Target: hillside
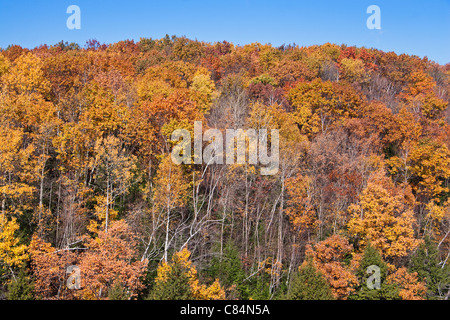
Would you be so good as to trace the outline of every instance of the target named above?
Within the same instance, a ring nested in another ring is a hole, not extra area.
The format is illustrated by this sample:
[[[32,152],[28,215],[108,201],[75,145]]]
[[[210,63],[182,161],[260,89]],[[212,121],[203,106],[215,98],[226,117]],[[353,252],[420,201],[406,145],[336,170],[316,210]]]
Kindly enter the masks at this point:
[[[2,299],[396,299],[444,299],[450,296],[450,199],[450,64],[443,66],[425,58],[371,49],[332,44],[303,47],[296,45],[273,46],[256,43],[240,46],[225,41],[212,44],[174,36],[160,39],[144,39],[104,45],[92,39],[84,47],[62,42],[29,50],[14,45],[0,52],[0,286]],[[208,150],[208,130],[225,135],[231,129],[273,130],[264,146],[273,151],[275,132],[279,138],[276,170],[266,175],[261,154],[258,162],[247,161],[231,164],[196,161],[195,154],[187,155],[191,163],[176,164],[173,160],[175,142],[170,136],[179,128],[196,138],[195,121],[201,121],[203,158]],[[379,272],[378,291],[370,285],[375,268]]]

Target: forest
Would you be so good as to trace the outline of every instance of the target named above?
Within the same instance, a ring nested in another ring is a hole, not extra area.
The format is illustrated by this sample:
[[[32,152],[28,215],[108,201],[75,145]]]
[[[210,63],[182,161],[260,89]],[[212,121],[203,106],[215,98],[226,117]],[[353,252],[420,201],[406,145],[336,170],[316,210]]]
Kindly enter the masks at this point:
[[[0,300],[257,300],[447,300],[450,296],[450,107],[450,64],[442,65],[417,56],[329,43],[311,46],[259,44],[236,45],[227,41],[210,43],[169,35],[161,39],[144,38],[105,44],[90,39],[84,46],[65,42],[28,49],[13,45],[0,51]],[[279,133],[279,168],[275,175],[262,175],[260,164],[175,164],[171,158],[173,131],[181,128],[193,133],[195,121],[202,121],[204,131],[212,127],[224,133],[227,129],[276,129]]]

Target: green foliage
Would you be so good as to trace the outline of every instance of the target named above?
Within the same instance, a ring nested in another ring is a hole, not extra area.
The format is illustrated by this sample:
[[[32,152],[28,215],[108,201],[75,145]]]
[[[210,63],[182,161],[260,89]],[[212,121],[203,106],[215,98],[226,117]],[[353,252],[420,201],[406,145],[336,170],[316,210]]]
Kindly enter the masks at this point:
[[[167,281],[163,282],[157,282],[154,286],[152,290],[146,300],[194,300],[189,282],[188,276],[182,266],[178,264],[173,264],[171,269],[167,276]]]
[[[448,252],[448,238],[439,246],[429,239],[417,249],[422,233],[442,238],[448,232],[450,162],[448,108],[450,69],[426,59],[377,50],[328,44],[306,47],[253,44],[237,45],[225,41],[212,44],[168,35],[161,39],[142,38],[136,44],[132,39],[105,46],[91,39],[83,50],[78,44],[62,41],[52,46],[43,45],[30,50],[15,45],[0,51],[0,218],[0,281],[1,299],[44,299],[202,299],[417,299],[424,298],[427,284],[428,299],[438,299],[448,294],[449,264],[442,268]],[[200,164],[194,166],[174,165],[170,155],[174,143],[168,141],[175,129],[187,129],[193,134],[194,121],[202,121],[204,130],[216,128],[223,133],[228,129],[280,129],[280,171],[273,175],[258,175],[264,164],[223,166]],[[63,284],[66,265],[83,263],[83,290],[68,290]],[[369,289],[367,268],[373,264],[381,268],[381,290]],[[291,263],[300,260],[303,249],[310,245],[313,258],[291,274]],[[124,218],[130,230],[113,237],[107,227]],[[193,261],[185,251],[172,262],[158,263],[181,246],[193,250]],[[132,235],[141,242],[127,247]],[[17,272],[29,264],[30,274]],[[113,253],[127,258],[109,259]],[[360,253],[370,239],[372,245]],[[218,253],[226,238],[230,240]]]
[[[116,282],[109,292],[108,293],[108,299],[111,300],[129,300],[130,296],[127,292],[125,288],[120,282]]]
[[[388,284],[385,282],[388,270],[387,264],[383,260],[379,251],[369,243],[365,250],[356,273],[357,278],[358,276],[359,286],[356,293],[348,298],[352,300],[391,300],[400,299],[398,292],[398,287],[394,284]],[[367,272],[368,267],[372,265],[378,266],[380,269],[380,280],[381,284],[380,289],[371,289],[367,287],[367,281],[371,274]]]
[[[275,79],[274,79],[270,76],[266,74],[262,74],[262,75],[255,77],[249,82],[252,84],[256,84],[260,83],[264,85],[265,85],[269,84],[273,86],[277,86],[278,85]]]
[[[80,48],[79,44],[73,42],[69,43],[66,41],[61,40],[61,41],[54,45],[55,48],[59,48],[63,51],[77,50],[81,49]]]
[[[222,257],[214,257],[208,270],[207,270],[212,278],[218,278],[220,282],[225,288],[229,288],[230,291],[235,291],[237,295],[235,298],[248,299],[249,295],[249,291],[248,284],[244,282],[246,275],[245,270],[243,269],[238,249],[234,244],[230,242],[225,245],[223,249],[223,253]]]
[[[25,270],[21,269],[17,277],[11,280],[10,284],[8,285],[7,300],[34,300],[34,287],[33,283],[28,274]]]
[[[300,267],[298,271],[294,275],[285,298],[289,300],[334,300],[330,286],[320,271],[316,269],[311,259]]]
[[[440,299],[447,293],[445,289],[450,283],[450,268],[447,264],[444,268],[439,264],[440,262],[438,249],[436,244],[431,238],[427,237],[424,242],[418,248],[411,258],[409,272],[417,272],[419,280],[425,281],[427,288],[427,295],[429,299]]]
[[[271,297],[269,277],[267,274],[261,274],[263,275],[259,275],[255,276],[249,284],[249,298],[250,298],[254,300],[267,300],[271,299]]]

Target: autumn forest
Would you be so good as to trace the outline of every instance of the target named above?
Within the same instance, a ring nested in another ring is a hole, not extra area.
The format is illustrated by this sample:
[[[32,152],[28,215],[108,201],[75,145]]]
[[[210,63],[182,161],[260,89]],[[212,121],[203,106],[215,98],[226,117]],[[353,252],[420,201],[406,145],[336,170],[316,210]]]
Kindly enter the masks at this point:
[[[175,36],[158,39],[144,38],[103,44],[91,39],[85,46],[64,42],[27,49],[15,45],[0,51],[0,300],[198,300],[213,299],[246,300],[330,300],[442,300],[450,298],[450,64],[444,65],[416,56],[329,43],[315,46],[253,44],[235,45],[226,41],[210,43]],[[176,164],[171,157],[173,131],[181,128],[193,133],[195,121],[202,121],[204,129],[277,129],[279,133],[279,169],[275,175],[263,175],[259,164]],[[378,274],[378,283],[371,281]]]

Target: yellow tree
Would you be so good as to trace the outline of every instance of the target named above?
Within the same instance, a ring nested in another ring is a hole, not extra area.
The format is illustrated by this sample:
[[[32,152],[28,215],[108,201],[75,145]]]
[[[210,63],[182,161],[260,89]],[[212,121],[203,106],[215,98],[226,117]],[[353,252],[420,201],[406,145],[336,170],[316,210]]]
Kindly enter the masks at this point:
[[[410,74],[410,84],[406,87],[401,95],[407,106],[413,112],[421,114],[429,119],[436,119],[443,110],[447,107],[448,103],[436,96],[435,92],[436,84],[432,77],[421,71],[417,71]]]
[[[416,222],[412,208],[414,201],[411,191],[407,187],[395,186],[391,179],[387,177],[380,171],[370,177],[366,188],[361,192],[359,204],[353,204],[349,206],[349,211],[351,218],[347,225],[350,234],[358,239],[360,247],[365,247],[369,241],[376,248],[380,251],[386,259],[394,260],[405,256],[418,245],[420,241],[415,239],[413,226]]]
[[[288,97],[294,108],[293,117],[295,121],[300,127],[303,132],[310,135],[320,132],[324,132],[336,121],[342,119],[356,116],[363,101],[359,95],[348,85],[342,85],[328,81],[324,81],[317,79],[310,82],[301,82],[289,91]]]
[[[432,140],[426,139],[420,141],[412,148],[410,156],[407,162],[407,168],[411,173],[413,181],[417,181],[412,184],[415,191],[420,198],[420,200],[425,200],[433,199],[438,200],[441,195],[450,192],[446,182],[450,177],[450,151],[446,145]]]
[[[191,253],[187,248],[183,248],[182,250],[173,254],[171,262],[163,261],[159,266],[157,270],[157,275],[155,279],[155,283],[156,285],[153,294],[153,299],[181,299],[210,300],[221,300],[225,299],[225,292],[217,279],[209,286],[200,283],[196,268],[189,259]],[[179,285],[175,287],[174,286],[177,282]],[[181,283],[177,281],[182,280]],[[184,279],[185,283],[182,283]]]
[[[361,84],[367,82],[370,78],[370,74],[369,70],[366,70],[365,66],[363,61],[359,59],[353,59],[345,58],[340,61],[340,67],[341,75],[342,79],[346,80],[352,83],[356,83]]]
[[[95,155],[92,166],[96,171],[95,178],[97,186],[103,191],[103,194],[97,198],[97,206],[96,214],[101,221],[104,222],[104,228],[107,233],[108,227],[111,216],[115,216],[114,206],[116,198],[126,193],[130,185],[132,177],[132,172],[135,167],[133,158],[127,155],[120,140],[112,135],[105,138],[98,139],[94,148]]]
[[[213,101],[217,95],[215,87],[214,81],[211,80],[210,76],[210,72],[203,68],[200,68],[195,74],[190,88],[191,90],[191,98],[196,101],[200,108],[204,113],[208,112],[211,106]]]
[[[43,69],[44,64],[41,59],[36,56],[33,53],[29,52],[22,55],[14,61],[14,65],[10,67],[7,73],[3,75],[3,79],[8,91],[12,91],[18,94],[43,94],[43,95],[47,94],[50,88],[50,83],[45,77]]]
[[[8,220],[5,214],[0,213],[0,263],[7,268],[12,272],[14,267],[20,267],[28,258],[27,247],[23,244],[19,244],[20,240],[15,236],[15,232],[19,229],[19,225],[14,217],[10,220]],[[14,276],[14,273],[11,274]]]
[[[184,174],[181,166],[173,163],[170,155],[165,155],[161,160],[154,181],[155,186],[153,195],[154,209],[160,213],[156,214],[163,216],[165,220],[165,236],[163,260],[167,262],[167,257],[170,243],[169,242],[169,236],[171,225],[174,219],[172,216],[173,212],[176,208],[180,208],[186,205],[189,193],[190,184]]]
[[[31,144],[23,149],[24,132],[20,129],[9,128],[6,126],[0,126],[0,141],[3,141],[0,145],[0,186],[1,212],[11,214],[20,215],[24,210],[32,208],[30,204],[34,188],[28,183],[34,181],[35,176],[33,172],[34,169],[32,155],[34,148]]]
[[[0,79],[1,81],[1,76],[8,70],[11,64],[10,63],[7,57],[5,57],[1,52],[0,54]]]
[[[15,136],[7,147],[12,147],[20,137],[19,147],[20,151],[16,152],[16,156],[23,155],[26,149],[28,157],[24,163],[21,174],[9,175],[10,187],[15,179],[22,180],[21,190],[25,191],[25,185],[30,185],[39,180],[39,206],[33,206],[39,228],[41,228],[43,215],[49,211],[44,209],[44,182],[46,165],[52,150],[51,139],[59,122],[56,116],[56,108],[54,104],[48,101],[50,90],[50,83],[47,78],[44,69],[44,61],[35,54],[28,52],[18,57],[13,64],[2,77],[5,93],[4,100],[0,102],[2,106],[0,114],[2,125],[2,131],[10,127],[9,134]],[[21,179],[27,171],[30,175]],[[23,133],[18,132],[23,128]]]

